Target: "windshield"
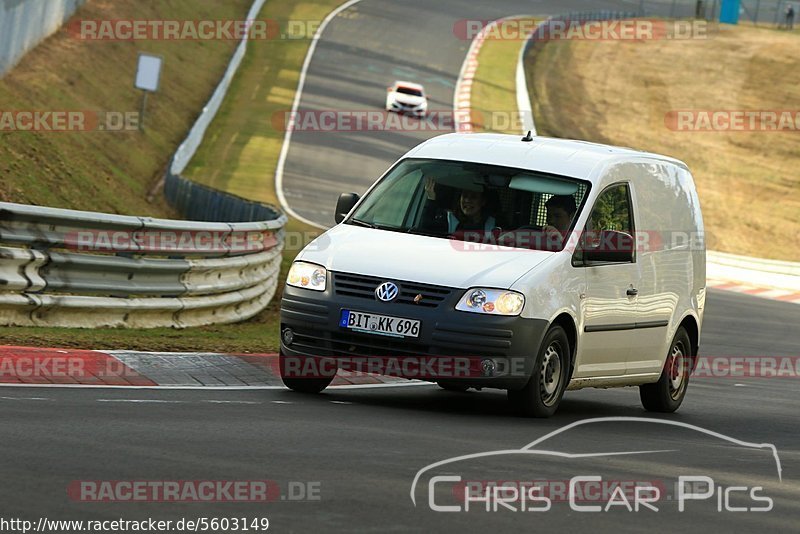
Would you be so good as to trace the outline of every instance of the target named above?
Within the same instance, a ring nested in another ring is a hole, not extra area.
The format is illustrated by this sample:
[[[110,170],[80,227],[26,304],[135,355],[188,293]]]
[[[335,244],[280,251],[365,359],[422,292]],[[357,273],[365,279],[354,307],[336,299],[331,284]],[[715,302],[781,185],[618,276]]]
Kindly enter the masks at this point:
[[[402,86],[400,86],[396,88],[396,92],[399,93],[415,96],[423,96],[423,94],[421,90]]]
[[[440,238],[455,239],[522,248],[556,251],[563,248],[566,235],[571,230],[589,186],[587,182],[525,170],[474,163],[437,160],[406,159],[393,168],[367,196],[345,223],[405,233],[416,233]]]

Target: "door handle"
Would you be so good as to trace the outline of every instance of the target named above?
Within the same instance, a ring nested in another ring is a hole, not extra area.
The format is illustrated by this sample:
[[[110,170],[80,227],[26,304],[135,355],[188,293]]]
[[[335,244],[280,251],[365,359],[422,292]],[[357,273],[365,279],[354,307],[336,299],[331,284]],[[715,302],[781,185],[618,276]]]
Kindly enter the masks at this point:
[[[638,289],[631,287],[626,290],[627,297],[628,296],[637,296],[638,294]]]

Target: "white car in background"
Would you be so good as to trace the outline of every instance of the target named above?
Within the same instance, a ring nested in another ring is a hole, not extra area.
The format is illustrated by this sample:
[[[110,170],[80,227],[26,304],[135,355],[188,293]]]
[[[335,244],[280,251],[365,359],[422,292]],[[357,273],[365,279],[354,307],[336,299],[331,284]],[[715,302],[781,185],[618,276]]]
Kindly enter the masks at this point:
[[[420,117],[424,117],[427,112],[427,99],[423,85],[405,81],[396,81],[393,85],[387,88],[386,106],[386,110],[390,112],[407,113]]]

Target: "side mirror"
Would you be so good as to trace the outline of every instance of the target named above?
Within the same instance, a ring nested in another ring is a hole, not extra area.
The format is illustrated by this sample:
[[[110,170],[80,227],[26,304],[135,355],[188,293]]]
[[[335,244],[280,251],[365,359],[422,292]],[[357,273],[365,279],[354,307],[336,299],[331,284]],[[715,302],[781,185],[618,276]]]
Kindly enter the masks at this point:
[[[604,230],[599,232],[588,232],[584,235],[583,258],[585,263],[630,263],[634,261],[635,244],[634,239],[630,234],[611,230]]]
[[[336,224],[341,223],[347,215],[359,201],[359,195],[355,193],[342,193],[337,202],[335,212],[335,220]]]

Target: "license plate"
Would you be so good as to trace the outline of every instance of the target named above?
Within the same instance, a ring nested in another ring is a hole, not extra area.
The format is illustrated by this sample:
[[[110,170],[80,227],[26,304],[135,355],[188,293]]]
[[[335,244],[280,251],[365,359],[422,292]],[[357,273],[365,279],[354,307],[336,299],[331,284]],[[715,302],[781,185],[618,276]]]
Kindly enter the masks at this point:
[[[340,322],[340,326],[349,329],[359,332],[397,337],[410,337],[415,338],[419,336],[421,321],[409,319],[348,310],[342,310]]]

